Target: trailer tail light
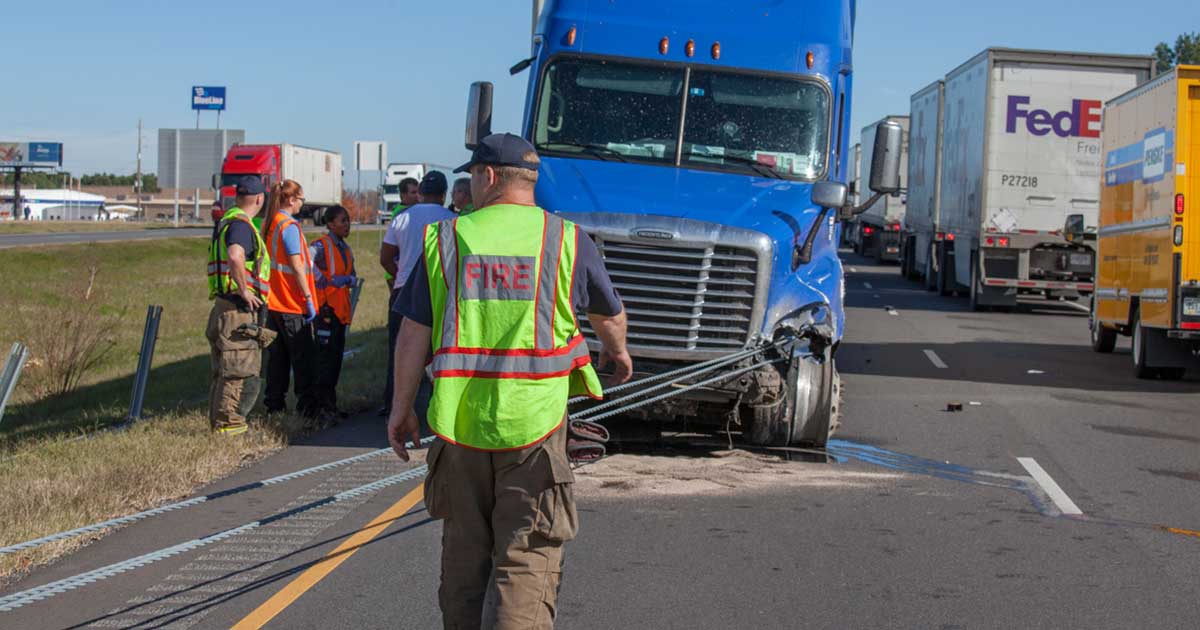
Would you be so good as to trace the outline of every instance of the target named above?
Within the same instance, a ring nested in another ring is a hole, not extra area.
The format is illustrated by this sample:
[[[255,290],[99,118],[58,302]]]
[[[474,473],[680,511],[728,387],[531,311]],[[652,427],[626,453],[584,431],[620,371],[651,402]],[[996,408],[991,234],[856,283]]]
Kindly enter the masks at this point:
[[[890,229],[893,231],[900,231],[901,227],[902,226],[898,223],[890,225]]]
[[[874,229],[870,226],[864,226],[863,231],[864,235],[870,235],[874,233]]]
[[[1009,247],[1010,243],[1010,239],[1007,237],[989,237],[991,236],[985,238],[985,246],[990,247]]]
[[[1174,242],[1175,246],[1183,246],[1183,237],[1184,233],[1182,225],[1177,225],[1174,229]]]
[[[664,37],[660,40],[658,48],[661,55],[667,55],[669,48],[669,39],[666,37]]]
[[[955,241],[955,237],[954,233],[945,233],[944,236],[944,240],[949,241]]]
[[[711,51],[711,55],[714,60],[719,60],[721,53],[721,47],[719,42],[712,43]]]
[[[1176,195],[1175,200],[1175,215],[1183,215],[1185,211],[1185,200],[1184,195],[1181,193]]]
[[[577,32],[577,28],[573,25],[568,31],[566,35],[566,45],[570,47],[574,46],[576,40]]]

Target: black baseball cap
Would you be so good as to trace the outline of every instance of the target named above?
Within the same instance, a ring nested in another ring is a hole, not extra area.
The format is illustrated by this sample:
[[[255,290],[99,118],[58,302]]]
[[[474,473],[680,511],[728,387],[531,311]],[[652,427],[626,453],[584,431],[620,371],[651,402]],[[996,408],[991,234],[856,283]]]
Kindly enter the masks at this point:
[[[454,174],[468,171],[472,166],[480,164],[515,167],[536,171],[539,166],[538,162],[525,160],[525,155],[530,152],[535,152],[535,148],[528,141],[521,137],[510,133],[492,134],[482,139],[474,150],[470,161],[454,170]]]
[[[261,178],[255,176],[247,175],[238,180],[236,188],[237,195],[242,196],[261,194],[265,194],[265,189]]]
[[[418,192],[422,194],[429,194],[434,195],[446,193],[448,188],[447,179],[445,175],[441,172],[436,170],[432,170],[425,174],[419,184]]]

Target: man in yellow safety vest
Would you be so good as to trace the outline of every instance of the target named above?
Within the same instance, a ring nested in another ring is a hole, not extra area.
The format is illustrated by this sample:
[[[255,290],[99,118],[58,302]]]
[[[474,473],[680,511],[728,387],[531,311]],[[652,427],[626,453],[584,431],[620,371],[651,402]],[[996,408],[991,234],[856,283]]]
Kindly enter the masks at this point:
[[[566,408],[569,395],[601,396],[600,386],[574,315],[585,311],[603,345],[599,364],[614,364],[614,382],[626,382],[633,370],[625,342],[626,316],[593,241],[575,225],[535,206],[534,192],[540,160],[530,143],[512,134],[494,134],[482,140],[469,162],[455,172],[470,171],[472,194],[478,211],[427,226],[423,256],[392,307],[405,317],[395,351],[395,388],[388,429],[389,441],[400,457],[407,460],[406,442],[420,439],[412,401],[431,350],[434,385],[428,416],[429,427],[439,438],[430,449],[424,499],[431,517],[444,520],[440,602],[445,628],[479,628],[483,618],[495,629],[537,629],[553,627],[564,543],[576,536],[577,519],[567,452]],[[484,603],[490,582],[496,592]]]
[[[223,435],[239,435],[247,430],[246,415],[257,399],[262,351],[276,335],[264,327],[260,318],[269,293],[270,261],[265,242],[250,222],[263,206],[265,193],[261,179],[249,175],[238,182],[236,206],[225,212],[215,229],[208,256],[209,298],[215,301],[205,330],[211,352],[211,374],[208,413],[212,430]]]

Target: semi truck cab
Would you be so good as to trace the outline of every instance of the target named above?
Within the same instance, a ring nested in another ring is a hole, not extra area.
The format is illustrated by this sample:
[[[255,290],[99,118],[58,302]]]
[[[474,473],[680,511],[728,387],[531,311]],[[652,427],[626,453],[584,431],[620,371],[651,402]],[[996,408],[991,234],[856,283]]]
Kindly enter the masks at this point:
[[[661,424],[684,423],[699,431],[739,431],[753,444],[824,444],[837,426],[838,381],[834,358],[845,327],[843,269],[837,254],[839,218],[846,218],[854,2],[846,0],[729,3],[715,0],[636,3],[563,0],[547,3],[535,25],[532,57],[513,68],[530,70],[523,131],[542,157],[537,194],[539,205],[580,225],[595,241],[628,312],[630,348],[637,377],[659,374],[761,348],[761,353],[726,367],[731,374],[765,358],[776,362],[668,401],[633,411],[629,415]],[[474,85],[468,115],[468,142],[489,130],[489,86]],[[578,319],[595,350],[599,348],[583,316]],[[899,147],[898,128],[880,139]]]

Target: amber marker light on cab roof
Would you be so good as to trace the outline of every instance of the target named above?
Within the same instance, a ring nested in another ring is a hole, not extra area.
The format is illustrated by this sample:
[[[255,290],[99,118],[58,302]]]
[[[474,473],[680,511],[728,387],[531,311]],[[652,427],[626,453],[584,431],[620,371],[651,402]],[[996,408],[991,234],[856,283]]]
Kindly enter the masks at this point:
[[[815,58],[813,53],[810,50],[806,55],[806,62],[807,68],[811,70],[814,66]]]
[[[721,46],[719,42],[712,43],[711,51],[711,55],[714,60],[719,60],[721,53]]]
[[[695,53],[695,44],[694,40],[688,40],[685,46],[685,53],[688,58],[693,57]]]
[[[669,39],[666,37],[664,37],[660,40],[658,48],[661,55],[666,55],[669,49]]]
[[[577,29],[574,25],[568,31],[566,35],[566,46],[574,46],[576,39],[577,33]]]

